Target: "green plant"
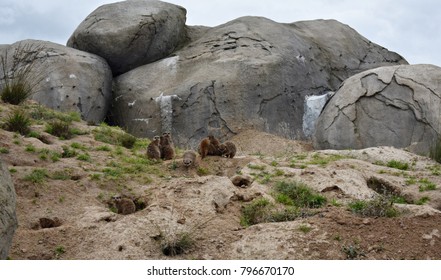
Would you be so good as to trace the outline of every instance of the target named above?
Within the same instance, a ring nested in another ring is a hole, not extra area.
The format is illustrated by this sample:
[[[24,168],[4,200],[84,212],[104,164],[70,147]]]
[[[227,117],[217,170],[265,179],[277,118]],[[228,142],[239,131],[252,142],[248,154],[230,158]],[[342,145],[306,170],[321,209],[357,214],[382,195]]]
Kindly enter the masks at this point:
[[[430,198],[428,196],[424,196],[422,197],[414,203],[417,205],[423,205],[430,201]]]
[[[0,58],[0,65],[3,75],[0,79],[2,81],[0,89],[1,89],[0,94],[1,98],[4,102],[16,105],[21,103],[33,94],[39,91],[38,85],[44,78],[46,73],[42,71],[33,71],[37,64],[40,53],[44,50],[44,47],[33,44],[19,44],[15,49],[14,53],[10,56],[7,49]],[[7,60],[12,56],[12,61]]]
[[[39,184],[44,182],[49,176],[47,170],[45,169],[34,169],[32,172],[24,177],[24,180],[29,181],[33,183]]]
[[[316,153],[312,155],[312,159],[307,163],[310,164],[325,166],[331,162],[339,160],[344,158],[345,157],[337,154],[326,155],[322,155],[318,153]]]
[[[438,162],[439,163],[441,163],[441,137],[438,137],[435,141],[435,142],[430,150],[429,157]]]
[[[53,135],[58,137],[61,139],[68,139],[72,138],[72,133],[70,127],[70,122],[65,121],[57,119],[51,121],[47,123],[46,128],[46,132]]]
[[[5,125],[5,129],[9,131],[21,133],[19,134],[23,135],[27,135],[30,131],[31,120],[23,109],[16,109],[6,118]]]
[[[278,194],[283,194],[292,200],[293,205],[299,207],[318,208],[324,205],[327,201],[325,197],[316,193],[305,184],[301,182],[294,181],[290,182],[281,181],[277,183],[275,189]]]
[[[8,154],[9,153],[9,149],[5,147],[0,147],[0,153],[3,154]]]
[[[112,127],[102,122],[99,127],[93,130],[93,135],[94,133],[95,140],[110,144],[123,146],[129,149],[133,148],[137,142],[137,138],[130,134],[125,132],[119,127]]]
[[[36,152],[36,149],[34,145],[33,144],[29,144],[25,146],[25,150],[26,152],[30,152],[32,153]]]
[[[77,154],[78,153],[74,150],[66,146],[63,146],[63,151],[61,155],[62,158],[68,158],[75,157]]]
[[[365,257],[365,254],[357,244],[354,245],[344,246],[343,245],[342,250],[345,254],[347,259],[353,260],[354,259],[358,259],[361,257]]]
[[[62,245],[58,246],[54,249],[55,255],[58,258],[59,257],[67,251],[65,250],[64,246],[60,246]]]
[[[189,233],[185,232],[179,234],[174,238],[173,239],[163,243],[162,246],[162,253],[167,256],[174,256],[182,254],[193,246],[194,242],[194,241]]]
[[[250,164],[248,164],[248,168],[257,170],[261,170],[261,171],[265,170],[266,166],[262,165]]]
[[[421,183],[419,187],[419,191],[421,192],[428,191],[436,190],[437,188],[436,184],[435,184],[426,178],[424,178],[419,180],[419,183]]]
[[[199,167],[197,169],[197,174],[200,176],[205,176],[209,174],[209,172],[207,168]]]
[[[260,223],[266,222],[268,217],[271,206],[271,204],[269,200],[265,198],[261,198],[253,200],[250,204],[249,204],[243,207],[242,210],[241,225],[246,227],[249,226]]]
[[[90,162],[91,160],[91,158],[89,154],[87,153],[83,153],[85,154],[81,154],[77,156],[77,158],[78,160]]]
[[[392,161],[387,162],[387,167],[394,168],[401,170],[408,170],[409,167],[408,163],[403,162],[395,160],[390,160]]]
[[[394,200],[393,196],[380,195],[375,198],[367,201],[363,200],[357,200],[348,204],[349,209],[354,213],[358,214],[365,217],[396,217],[399,213],[397,209],[393,206]]]
[[[298,229],[300,231],[306,234],[307,233],[309,233],[312,229],[313,228],[307,225],[303,224],[299,226]]]
[[[111,147],[107,145],[102,145],[96,148],[97,151],[105,151],[109,152],[112,151]]]

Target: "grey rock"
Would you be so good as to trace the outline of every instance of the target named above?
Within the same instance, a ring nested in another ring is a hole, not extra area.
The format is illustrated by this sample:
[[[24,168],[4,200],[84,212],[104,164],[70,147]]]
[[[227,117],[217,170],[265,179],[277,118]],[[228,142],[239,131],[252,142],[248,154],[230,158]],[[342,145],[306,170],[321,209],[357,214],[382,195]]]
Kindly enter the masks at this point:
[[[13,236],[16,229],[18,225],[16,214],[16,196],[15,189],[13,184],[6,164],[0,160],[0,259],[6,259],[11,245]]]
[[[111,116],[117,124],[128,129],[132,134],[151,138],[165,129],[160,126],[165,115],[156,101],[158,96],[178,96],[172,102],[172,132],[175,142],[180,146],[195,148],[201,139],[211,132],[222,141],[245,129],[253,129],[267,132],[291,139],[305,139],[303,131],[304,101],[306,96],[320,95],[330,91],[335,91],[343,80],[366,69],[387,65],[407,64],[402,57],[367,40],[350,27],[333,20],[320,20],[283,24],[259,17],[243,17],[210,29],[193,29],[190,42],[172,56],[150,64],[139,67],[114,79],[114,99],[111,111]]]
[[[47,107],[64,112],[78,112],[84,120],[93,123],[98,123],[104,120],[110,106],[111,98],[112,72],[105,60],[98,56],[50,42],[35,40],[25,40],[14,43],[7,48],[8,58],[8,66],[13,63],[12,55],[19,46],[23,49],[24,47],[40,51],[33,57],[35,60],[30,75],[32,82],[38,83],[35,87],[36,93],[31,96],[32,99]],[[0,70],[0,77],[3,77],[2,70]]]
[[[186,37],[185,32],[186,10],[179,6],[155,0],[134,0],[114,3],[101,6],[91,13],[76,29],[67,42],[68,46],[101,56],[106,59],[115,76],[147,63],[166,57],[176,49]]]
[[[412,151],[420,153],[427,153],[437,136],[441,135],[441,68],[433,65],[406,65],[398,66],[382,67],[366,71],[353,76],[346,80],[341,87],[330,100],[324,109],[317,122],[314,145],[318,149],[357,149],[376,146],[391,146],[399,148],[409,147]]]

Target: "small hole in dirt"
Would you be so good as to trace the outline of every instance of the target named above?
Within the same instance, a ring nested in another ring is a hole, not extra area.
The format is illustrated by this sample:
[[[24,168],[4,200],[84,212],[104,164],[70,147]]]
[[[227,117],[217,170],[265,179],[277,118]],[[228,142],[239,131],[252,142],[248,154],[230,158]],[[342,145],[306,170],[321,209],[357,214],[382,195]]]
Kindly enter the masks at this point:
[[[162,250],[163,254],[167,256],[174,256],[179,255],[183,253],[184,253],[184,249],[182,247],[178,246],[166,245],[168,246],[164,246]]]
[[[399,189],[388,182],[382,179],[374,177],[372,177],[367,180],[367,185],[369,188],[382,195],[400,195],[401,193]]]
[[[53,219],[44,217],[39,219],[39,223],[41,228],[52,228],[61,226],[62,224],[61,220],[59,218],[55,217]]]

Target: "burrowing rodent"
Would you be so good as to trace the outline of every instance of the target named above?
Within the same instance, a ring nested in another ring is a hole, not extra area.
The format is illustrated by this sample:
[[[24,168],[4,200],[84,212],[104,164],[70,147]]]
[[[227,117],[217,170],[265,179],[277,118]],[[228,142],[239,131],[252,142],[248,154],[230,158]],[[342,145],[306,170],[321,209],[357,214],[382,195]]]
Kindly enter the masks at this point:
[[[158,136],[154,136],[154,138],[152,142],[148,145],[147,150],[147,156],[149,159],[153,159],[157,160],[161,159],[161,154],[160,141],[160,137]]]
[[[164,160],[169,160],[174,158],[175,156],[175,152],[173,142],[170,133],[162,133],[164,134],[160,137],[161,157]]]
[[[209,135],[208,137],[203,139],[200,143],[198,151],[201,156],[202,159],[206,157],[208,155],[212,155],[221,156],[222,154],[219,149],[220,143],[213,135]]]
[[[127,198],[123,198],[119,195],[115,195],[117,196],[113,196],[113,199],[116,207],[118,211],[118,214],[126,215],[134,213],[136,210],[136,206],[133,200]]]
[[[236,175],[232,177],[231,180],[233,184],[234,185],[240,187],[245,187],[250,186],[253,180],[251,176],[245,175]]]
[[[184,166],[189,167],[194,166],[196,162],[196,158],[197,156],[195,152],[190,150],[186,150],[183,156],[183,162]]]
[[[226,156],[228,158],[232,158],[235,156],[236,152],[236,146],[233,142],[229,141],[226,142],[220,145],[219,150],[221,151],[222,155],[222,156]]]

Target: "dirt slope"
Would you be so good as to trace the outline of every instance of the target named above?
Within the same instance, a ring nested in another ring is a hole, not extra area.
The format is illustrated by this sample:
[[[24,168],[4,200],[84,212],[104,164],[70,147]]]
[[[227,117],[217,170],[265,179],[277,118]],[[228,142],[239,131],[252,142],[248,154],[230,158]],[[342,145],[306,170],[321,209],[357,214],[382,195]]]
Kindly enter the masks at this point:
[[[71,139],[62,140],[45,132],[46,120],[34,119],[32,129],[39,137],[24,137],[16,133],[0,130],[1,157],[9,166],[17,194],[17,212],[19,223],[10,253],[11,259],[348,259],[441,259],[441,165],[427,158],[389,147],[379,147],[356,151],[313,151],[308,143],[292,141],[253,131],[245,131],[231,140],[238,146],[238,155],[232,159],[209,157],[199,162],[198,167],[187,169],[181,165],[182,150],[178,150],[177,158],[171,161],[151,162],[145,159],[146,140],[138,140],[133,149],[103,142],[97,135],[101,132],[110,130],[112,135],[122,132],[104,126],[96,127],[75,120],[72,125],[78,131]],[[263,197],[282,208],[275,200],[274,189],[278,181],[300,181],[327,198],[327,203],[310,214],[301,215],[292,221],[261,223],[245,227],[242,221],[242,208]],[[357,199],[368,200],[382,192],[399,196],[408,204],[395,204],[400,213],[397,217],[362,217],[348,210],[347,204]],[[111,196],[121,194],[136,201],[139,211],[129,215],[120,215],[112,211]],[[229,178],[237,174],[248,175],[254,179],[250,187],[243,188],[234,186]],[[1,118],[3,123],[14,107],[1,104]],[[53,219],[55,227],[43,228],[39,218]],[[408,169],[402,170],[389,164],[391,160],[408,164]],[[30,104],[27,110],[35,113],[36,104]],[[431,183],[435,190],[423,189]],[[173,250],[168,245],[182,245]]]

